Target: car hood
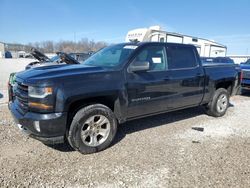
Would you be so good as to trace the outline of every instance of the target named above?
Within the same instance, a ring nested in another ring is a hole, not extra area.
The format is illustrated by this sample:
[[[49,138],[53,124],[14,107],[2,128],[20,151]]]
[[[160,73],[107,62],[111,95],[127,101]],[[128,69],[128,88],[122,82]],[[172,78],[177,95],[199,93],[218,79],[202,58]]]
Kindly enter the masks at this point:
[[[37,60],[42,61],[47,61],[47,62],[52,60],[49,59],[51,58],[49,58],[44,54],[36,49],[32,48],[31,50],[31,52],[32,50],[31,55],[37,59]]]
[[[70,77],[76,77],[77,80],[77,76],[83,76],[87,74],[94,73],[104,72],[106,71],[104,68],[100,67],[89,66],[83,65],[70,65],[64,64],[66,65],[58,65],[41,67],[37,67],[20,72],[16,75],[17,81],[19,80],[21,82],[25,84],[29,84],[33,85],[42,84],[46,83],[46,85],[57,80],[61,78]]]

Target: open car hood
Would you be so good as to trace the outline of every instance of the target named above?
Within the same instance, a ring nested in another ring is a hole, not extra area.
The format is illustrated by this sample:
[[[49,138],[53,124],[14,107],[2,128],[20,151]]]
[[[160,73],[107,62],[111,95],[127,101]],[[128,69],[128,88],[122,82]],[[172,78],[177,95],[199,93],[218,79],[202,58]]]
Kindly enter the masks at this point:
[[[63,52],[57,52],[57,55],[60,57],[61,61],[66,63],[67,64],[80,64],[80,62],[79,62],[75,59],[69,55]]]
[[[31,55],[35,57],[37,60],[42,61],[48,62],[51,61],[50,58],[49,59],[46,55],[34,48],[32,48],[31,51]]]

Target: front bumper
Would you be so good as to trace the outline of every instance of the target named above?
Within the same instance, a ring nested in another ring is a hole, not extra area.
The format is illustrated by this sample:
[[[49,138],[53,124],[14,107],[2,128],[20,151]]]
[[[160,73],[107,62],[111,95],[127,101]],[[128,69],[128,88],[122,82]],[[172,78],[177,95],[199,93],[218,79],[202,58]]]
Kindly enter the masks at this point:
[[[29,136],[42,142],[46,144],[55,144],[62,143],[64,142],[64,138],[66,131],[67,113],[59,113],[41,114],[30,112],[25,113],[27,114],[22,115],[17,109],[18,107],[13,102],[9,102],[9,108],[14,119],[19,128],[23,132]]]

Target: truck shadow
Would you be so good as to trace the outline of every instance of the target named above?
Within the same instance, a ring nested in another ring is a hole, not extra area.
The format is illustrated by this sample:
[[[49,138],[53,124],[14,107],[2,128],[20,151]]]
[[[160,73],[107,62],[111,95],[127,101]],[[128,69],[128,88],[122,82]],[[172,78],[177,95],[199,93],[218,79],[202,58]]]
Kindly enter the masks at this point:
[[[75,151],[68,143],[64,143],[62,144],[48,145],[46,145],[46,146],[59,151],[64,152],[71,152]]]
[[[127,134],[129,134],[140,131],[165,125],[176,122],[206,114],[204,112],[204,111],[203,107],[194,107],[196,108],[191,108],[178,111],[170,112],[158,115],[148,117],[140,119],[127,122],[118,126],[117,134],[114,141],[110,147],[114,146],[115,145],[125,138]],[[57,144],[59,145],[48,146],[59,151],[64,152],[70,152],[75,151],[68,145],[70,144]],[[230,103],[229,107],[232,107],[235,106]]]
[[[116,144],[126,137],[127,134],[129,134],[140,131],[165,125],[176,122],[191,118],[205,114],[204,113],[204,109],[201,107],[194,107],[196,108],[191,108],[178,111],[170,112],[162,114],[144,118],[143,119],[133,120],[126,123],[120,125],[117,132],[117,135],[112,145]]]
[[[206,114],[203,107],[195,107],[193,108],[192,108],[176,111],[153,116],[141,119],[131,121],[123,124],[119,126],[117,133],[117,135],[112,145],[112,146],[116,144],[126,137],[127,134],[130,134],[135,132],[142,131],[147,129],[154,128],[160,126],[167,125],[168,127],[168,124],[184,120],[202,115],[206,115]],[[230,103],[228,108],[234,107],[234,105]]]

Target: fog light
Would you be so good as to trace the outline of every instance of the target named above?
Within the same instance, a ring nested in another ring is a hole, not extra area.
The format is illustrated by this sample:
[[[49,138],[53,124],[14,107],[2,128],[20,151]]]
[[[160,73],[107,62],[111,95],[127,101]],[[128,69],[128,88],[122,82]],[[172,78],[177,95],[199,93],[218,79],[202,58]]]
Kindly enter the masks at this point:
[[[33,122],[35,130],[39,132],[41,132],[40,128],[40,124],[39,121],[34,121],[34,124]]]

